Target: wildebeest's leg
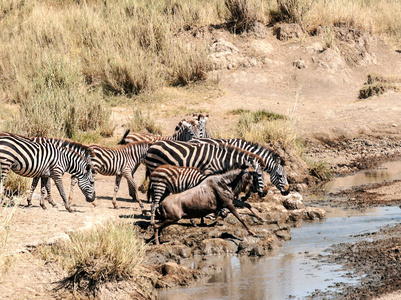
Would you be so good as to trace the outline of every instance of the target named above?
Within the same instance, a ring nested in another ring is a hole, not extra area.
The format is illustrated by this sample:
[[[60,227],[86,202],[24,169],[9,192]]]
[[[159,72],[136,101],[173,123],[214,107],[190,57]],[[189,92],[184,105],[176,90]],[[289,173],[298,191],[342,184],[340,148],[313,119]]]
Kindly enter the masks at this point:
[[[233,202],[234,206],[243,208],[244,207],[245,207],[250,210],[253,215],[259,220],[265,222],[263,221],[267,221],[261,217],[253,210],[252,206],[248,203],[247,203],[234,199]]]
[[[37,186],[39,181],[40,177],[36,177],[34,178],[33,178],[30,190],[29,191],[27,197],[27,204],[29,207],[32,206],[32,197],[33,193]],[[47,209],[46,208],[43,203],[41,198],[40,206],[41,205],[43,209]]]
[[[57,208],[57,205],[51,195],[51,181],[49,177],[42,177],[41,181],[41,185],[42,197],[44,197],[44,193],[47,192],[46,200],[55,208]]]
[[[160,244],[159,237],[159,232],[164,228],[168,226],[177,222],[179,220],[175,219],[166,219],[166,220],[159,222],[154,225],[154,234],[156,246]]]
[[[58,175],[53,175],[52,178],[53,179],[60,194],[63,200],[65,207],[69,212],[73,212],[66,196],[64,190],[62,179],[62,177]]]
[[[231,203],[230,202],[227,206],[231,213],[233,213],[236,218],[241,222],[248,232],[250,234],[254,236],[257,234],[254,232],[249,228],[241,217],[236,210],[233,204]]]
[[[144,208],[144,206],[138,196],[136,185],[132,176],[132,173],[128,172],[127,172],[123,174],[125,175],[124,176],[127,180],[129,189],[129,193],[132,198],[137,201],[140,206],[141,211],[142,215],[145,213]],[[117,180],[116,181],[117,183]]]

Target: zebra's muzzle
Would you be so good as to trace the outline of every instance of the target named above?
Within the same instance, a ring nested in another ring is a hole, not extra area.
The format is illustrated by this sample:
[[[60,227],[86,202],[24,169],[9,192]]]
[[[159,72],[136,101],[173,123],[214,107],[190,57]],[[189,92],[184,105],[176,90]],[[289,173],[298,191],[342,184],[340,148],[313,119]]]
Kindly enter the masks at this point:
[[[287,195],[290,193],[290,189],[289,185],[286,185],[284,190],[282,190],[280,191],[282,195],[286,196]]]

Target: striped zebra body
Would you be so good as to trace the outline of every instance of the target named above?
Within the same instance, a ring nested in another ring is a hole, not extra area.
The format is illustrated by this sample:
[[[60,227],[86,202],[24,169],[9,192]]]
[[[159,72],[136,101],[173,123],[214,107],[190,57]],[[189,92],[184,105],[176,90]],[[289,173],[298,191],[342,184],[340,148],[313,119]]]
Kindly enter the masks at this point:
[[[112,201],[114,208],[118,208],[116,201],[116,197],[122,177],[126,178],[128,183],[130,196],[139,203],[143,214],[143,205],[137,194],[137,189],[134,180],[134,174],[146,155],[150,144],[146,142],[135,142],[115,149],[92,145],[89,146],[95,155],[92,159],[92,161],[95,173],[101,174],[105,176],[116,176],[114,193]]]
[[[162,165],[158,167],[151,173],[148,192],[148,202],[152,197],[151,212],[151,224],[154,225],[155,211],[161,201],[170,194],[180,193],[195,186],[207,177],[200,169],[192,167],[186,167],[167,165]]]
[[[188,141],[194,138],[199,137],[197,128],[195,122],[189,121],[184,120],[177,125],[178,130],[171,136],[163,136],[151,134],[141,133],[130,133],[130,130],[128,129],[121,140],[118,144],[122,144],[123,145],[134,142],[144,142],[153,143],[159,141],[167,140]]]
[[[94,154],[92,150],[87,146],[77,142],[66,139],[53,138],[39,137],[28,137],[20,135],[12,134],[16,137],[41,144],[46,143],[50,143],[55,145],[59,147],[63,147],[72,150],[76,152],[82,156],[90,163]],[[39,179],[46,181],[47,183],[43,189],[43,181],[42,184],[41,193],[43,198],[47,192],[46,200],[54,206],[56,206],[52,197],[51,192],[51,182],[44,177],[34,177],[33,182],[32,180],[31,188],[28,194],[28,202],[30,202],[34,191],[36,189]],[[73,190],[78,180],[73,176],[71,178],[71,186],[70,191]],[[68,202],[72,203],[72,191],[68,198]],[[0,136],[12,135],[7,133],[6,133],[1,133]]]
[[[190,141],[190,143],[201,144],[214,144],[227,143],[255,154],[259,156],[263,159],[265,165],[264,170],[270,174],[270,181],[278,188],[282,195],[287,195],[290,191],[286,173],[284,169],[284,161],[274,150],[260,145],[256,143],[249,142],[241,139],[219,139],[205,138],[203,139],[194,139]]]
[[[49,177],[53,179],[63,199],[66,209],[71,212],[70,205],[65,195],[62,180],[62,176],[66,171],[77,178],[78,183],[88,202],[92,202],[95,198],[94,183],[91,166],[87,160],[74,151],[63,147],[59,147],[50,143],[44,143],[42,144],[30,141],[28,138],[23,138],[10,134],[0,134],[0,164],[2,172],[0,179],[0,197],[3,198],[3,182],[10,170],[22,176],[36,179],[36,185],[39,178],[42,178],[42,190],[46,186]],[[28,205],[31,204],[31,194],[28,197]],[[42,208],[45,208],[42,196],[41,201]]]
[[[153,144],[149,149],[145,161],[148,176],[159,166],[165,164],[186,167],[194,167],[204,171],[206,175],[222,173],[230,170],[238,168],[244,165],[257,164],[264,166],[263,159],[252,153],[227,144],[198,144],[174,141],[164,141]],[[267,192],[267,187],[264,178],[263,172],[260,168],[258,175],[258,184],[257,191],[263,197]]]

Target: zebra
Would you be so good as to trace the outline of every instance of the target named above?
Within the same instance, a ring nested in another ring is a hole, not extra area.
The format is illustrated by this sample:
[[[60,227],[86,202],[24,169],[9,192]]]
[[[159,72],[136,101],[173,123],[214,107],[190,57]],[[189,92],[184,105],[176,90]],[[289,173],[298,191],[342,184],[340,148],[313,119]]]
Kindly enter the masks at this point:
[[[86,198],[86,202],[93,202],[95,198],[94,181],[92,173],[92,166],[86,159],[73,150],[63,147],[59,147],[50,143],[37,143],[21,137],[8,133],[0,135],[0,165],[2,172],[0,178],[0,200],[3,201],[4,193],[3,181],[7,176],[9,171],[12,170],[17,174],[26,177],[34,178],[31,189],[27,198],[28,206],[31,206],[31,197],[40,177],[42,181],[41,187],[42,193],[40,204],[43,209],[46,209],[43,196],[44,190],[48,184],[48,179],[52,178],[56,185],[63,200],[65,207],[69,212],[73,212],[67,199],[63,187],[62,176],[66,171],[76,178],[79,186]],[[56,206],[52,200],[51,205]]]
[[[138,196],[136,185],[134,181],[134,174],[146,155],[149,147],[151,144],[147,142],[134,142],[115,149],[94,145],[90,145],[89,148],[93,151],[94,155],[92,161],[95,175],[97,173],[106,176],[116,176],[113,199],[112,202],[115,209],[118,208],[116,197],[122,177],[126,177],[128,184],[130,196],[139,204],[143,215],[144,213],[144,207]],[[76,182],[71,182],[71,195],[72,193]]]
[[[12,134],[16,137],[30,141],[38,143],[50,143],[55,145],[59,147],[64,147],[72,150],[76,152],[85,158],[90,163],[94,155],[93,151],[89,147],[78,142],[67,139],[52,138],[40,137],[28,137],[20,135]],[[40,178],[48,183],[43,187],[43,183],[41,188],[42,196],[44,198],[47,191],[46,199],[53,207],[57,207],[51,195],[51,182],[44,177],[35,177],[32,182],[30,191],[29,191],[27,200],[31,202],[31,198]],[[68,202],[72,202],[72,190],[76,184],[76,179],[72,175],[71,182],[70,194],[68,198]],[[10,135],[9,133],[0,133],[0,137]]]
[[[204,180],[208,176],[201,170],[194,167],[185,167],[169,165],[161,165],[152,172],[150,176],[149,186],[147,196],[149,202],[152,197],[151,212],[151,224],[153,227],[155,220],[155,211],[159,204],[164,199],[170,194],[180,193],[197,185]],[[233,200],[239,206],[246,207],[259,219],[261,219],[252,209],[250,205],[244,204],[242,202],[249,198],[250,194],[255,191],[255,189],[248,191],[248,194],[239,201]],[[254,183],[253,187],[255,188],[258,184],[257,172],[261,172],[261,167],[256,161],[254,165],[255,170],[254,175]],[[190,222],[194,225],[192,218]]]
[[[207,121],[209,117],[209,115],[195,114],[193,114],[193,117],[196,122],[197,122],[197,126],[199,133],[199,138],[211,138],[210,132],[206,129]]]
[[[237,147],[226,144],[215,145],[211,144],[193,144],[185,142],[173,141],[161,141],[152,145],[149,149],[146,158],[145,156],[146,174],[147,178],[158,166],[166,164],[187,167],[195,167],[205,171],[206,175],[221,173],[227,170],[233,169],[247,162],[257,162],[265,167],[264,163],[261,157]],[[267,193],[267,187],[264,178],[263,171],[258,172],[258,183],[257,191],[260,196],[265,196]]]
[[[194,121],[182,120],[176,128],[176,132],[171,136],[161,136],[152,134],[138,133],[133,133],[129,134],[131,130],[127,130],[122,138],[118,143],[119,144],[124,145],[130,143],[139,141],[142,142],[153,142],[165,140],[169,140],[188,141],[194,138],[199,138],[198,130]]]
[[[287,179],[287,175],[284,169],[285,161],[281,158],[279,154],[272,149],[260,145],[256,143],[251,142],[240,139],[220,139],[205,138],[201,139],[194,139],[190,141],[190,143],[199,144],[214,144],[227,143],[255,154],[263,158],[265,165],[264,171],[270,174],[270,179],[271,183],[275,185],[279,190],[282,195],[288,195],[290,192],[289,184]]]
[[[193,113],[193,121],[191,122],[192,126],[196,127],[196,128],[198,132],[198,138],[211,138],[211,136],[209,132],[206,128],[207,121],[209,117],[209,115],[205,115]],[[187,121],[187,119],[182,119],[178,124],[175,129],[175,132],[179,130],[182,126],[182,122]]]

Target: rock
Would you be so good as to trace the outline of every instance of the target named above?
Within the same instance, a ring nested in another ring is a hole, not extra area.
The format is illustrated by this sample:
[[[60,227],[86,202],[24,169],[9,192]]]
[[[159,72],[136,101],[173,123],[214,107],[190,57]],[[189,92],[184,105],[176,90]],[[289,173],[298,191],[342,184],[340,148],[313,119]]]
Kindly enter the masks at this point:
[[[210,239],[207,239],[202,241],[199,245],[195,247],[194,251],[193,251],[195,255],[212,255],[229,253],[233,253],[237,252],[237,245],[234,243],[230,241],[219,238],[214,238]]]
[[[159,263],[157,264],[163,263],[170,260],[178,261],[182,258],[188,258],[191,254],[191,248],[182,244],[178,242],[168,242],[170,243],[165,243],[161,245],[154,246],[154,248],[146,255],[148,264],[154,264]]]
[[[197,279],[201,278],[201,270],[196,270],[190,269],[172,262],[169,262],[162,265],[155,267],[157,272],[163,276],[157,280],[155,284],[155,288],[162,288],[173,287],[179,285],[187,285]]]
[[[302,201],[303,199],[301,195],[299,193],[295,192],[291,192],[290,194],[283,199],[282,203],[285,208],[289,210],[293,210],[305,208],[305,206]]]
[[[252,241],[249,240],[241,242],[238,247],[238,255],[259,256],[263,256],[267,255],[270,250],[277,249],[281,244],[281,243],[275,235],[271,235],[266,238]]]
[[[303,36],[303,32],[299,24],[280,24],[274,30],[276,35],[279,40],[284,41],[294,38],[299,38]]]
[[[300,59],[298,60],[297,60],[293,62],[293,66],[297,67],[298,69],[302,69],[306,67],[304,60]]]
[[[214,64],[216,68],[225,68],[232,69],[243,62],[244,60],[243,56],[240,54],[240,50],[233,44],[223,39],[217,39],[210,47],[210,53],[209,57]]]

